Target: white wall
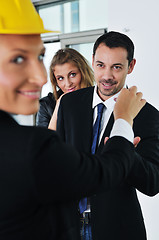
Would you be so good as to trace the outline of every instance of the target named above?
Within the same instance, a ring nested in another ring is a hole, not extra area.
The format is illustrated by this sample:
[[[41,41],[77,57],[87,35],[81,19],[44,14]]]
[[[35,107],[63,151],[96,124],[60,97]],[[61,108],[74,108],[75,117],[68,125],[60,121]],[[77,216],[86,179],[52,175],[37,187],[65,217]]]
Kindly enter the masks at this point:
[[[79,21],[80,31],[84,31],[86,30],[103,28],[107,27],[108,23],[108,1],[110,0],[79,0],[79,14],[80,12]]]
[[[159,0],[153,0],[150,1],[146,0],[135,0],[131,1],[125,0],[109,0],[108,13],[108,31],[113,30],[122,32],[128,35],[132,39],[135,44],[135,58],[137,59],[137,63],[135,69],[133,73],[129,75],[128,81],[128,85],[137,85],[140,90],[144,92],[144,97],[153,105],[159,110],[159,66],[158,62],[159,52]],[[159,195],[152,198],[150,198],[142,194],[138,193],[141,205],[143,212],[148,235],[148,240],[159,240]]]

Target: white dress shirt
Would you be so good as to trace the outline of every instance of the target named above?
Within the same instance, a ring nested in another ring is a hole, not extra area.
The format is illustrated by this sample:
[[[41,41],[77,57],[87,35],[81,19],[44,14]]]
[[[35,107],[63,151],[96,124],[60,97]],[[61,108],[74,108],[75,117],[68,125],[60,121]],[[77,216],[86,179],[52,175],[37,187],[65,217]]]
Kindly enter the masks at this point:
[[[97,106],[99,103],[103,103],[105,106],[104,110],[103,111],[101,122],[101,124],[99,136],[99,144],[101,140],[111,115],[113,111],[116,100],[120,92],[119,92],[111,97],[107,100],[103,102],[97,93],[97,84],[94,89],[93,97],[92,108],[94,109],[93,122],[93,126],[97,117]],[[134,135],[131,125],[126,121],[123,119],[117,119],[114,123],[110,136],[110,137],[117,136],[121,136],[133,143]]]

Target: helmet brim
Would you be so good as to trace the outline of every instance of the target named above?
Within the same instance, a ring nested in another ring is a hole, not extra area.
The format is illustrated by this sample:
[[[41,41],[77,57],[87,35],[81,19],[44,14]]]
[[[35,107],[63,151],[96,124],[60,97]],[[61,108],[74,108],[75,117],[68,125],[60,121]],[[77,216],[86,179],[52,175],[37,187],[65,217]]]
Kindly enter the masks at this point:
[[[55,31],[43,29],[38,30],[40,29],[27,29],[29,30],[25,29],[26,30],[20,29],[0,29],[0,34],[25,34],[23,35],[28,34],[28,35],[32,34],[36,34],[51,33],[60,33],[59,31]]]

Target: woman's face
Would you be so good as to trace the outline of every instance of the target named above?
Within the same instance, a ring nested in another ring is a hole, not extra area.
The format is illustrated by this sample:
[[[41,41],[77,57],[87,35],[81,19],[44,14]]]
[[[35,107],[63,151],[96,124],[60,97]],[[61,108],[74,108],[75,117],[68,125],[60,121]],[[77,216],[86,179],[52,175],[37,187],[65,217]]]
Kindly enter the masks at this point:
[[[43,58],[45,51],[40,35],[0,35],[0,51],[1,55],[0,60],[0,109],[11,113],[28,115],[34,113],[38,110],[40,94],[42,86],[47,82],[47,76],[45,68],[43,62]]]
[[[69,62],[70,63],[65,63],[61,65],[56,65],[54,68],[54,73],[57,83],[58,87],[65,93],[70,92],[77,90],[81,88],[81,74],[78,68],[73,63]]]

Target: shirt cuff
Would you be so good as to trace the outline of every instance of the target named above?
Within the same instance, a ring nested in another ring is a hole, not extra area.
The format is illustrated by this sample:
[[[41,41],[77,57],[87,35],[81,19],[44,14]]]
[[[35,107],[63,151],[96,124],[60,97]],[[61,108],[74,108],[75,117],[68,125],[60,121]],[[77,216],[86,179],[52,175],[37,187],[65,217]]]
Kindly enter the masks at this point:
[[[125,138],[132,143],[133,143],[134,138],[134,134],[131,126],[126,120],[122,119],[117,119],[114,123],[110,136],[111,137],[116,136],[120,136]]]

